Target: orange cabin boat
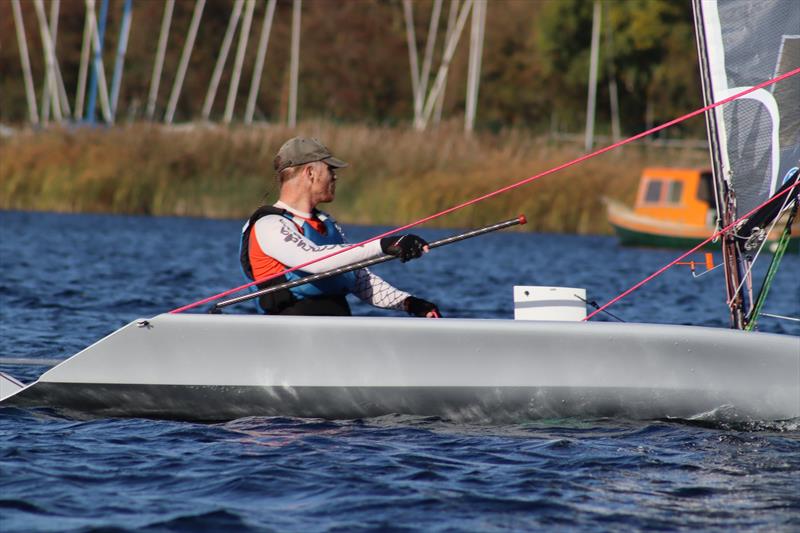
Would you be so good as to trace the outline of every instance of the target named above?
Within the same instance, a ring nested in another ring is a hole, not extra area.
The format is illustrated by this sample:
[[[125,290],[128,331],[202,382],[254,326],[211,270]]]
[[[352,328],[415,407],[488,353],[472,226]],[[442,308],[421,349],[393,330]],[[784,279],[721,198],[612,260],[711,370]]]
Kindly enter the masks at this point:
[[[650,167],[644,169],[640,181],[634,208],[630,208],[615,200],[606,199],[609,221],[623,244],[644,246],[690,248],[706,239],[716,231],[716,210],[714,206],[713,176],[709,169]],[[776,241],[783,226],[778,223],[775,233],[769,235],[768,241]]]

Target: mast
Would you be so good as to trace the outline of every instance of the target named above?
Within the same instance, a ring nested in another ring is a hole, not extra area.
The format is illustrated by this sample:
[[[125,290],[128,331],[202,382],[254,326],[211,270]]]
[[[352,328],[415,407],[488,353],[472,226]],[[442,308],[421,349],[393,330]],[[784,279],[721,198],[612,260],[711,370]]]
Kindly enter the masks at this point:
[[[290,86],[288,108],[288,118],[287,123],[290,128],[296,127],[297,109],[297,94],[298,86],[300,45],[301,17],[302,0],[293,0],[292,26],[291,41],[290,64]]]
[[[157,100],[158,90],[161,78],[166,50],[167,42],[175,0],[167,0],[164,10],[153,69],[148,96],[146,115],[147,119],[151,121],[154,117]]]
[[[764,249],[768,233],[782,213],[790,208],[792,200],[788,199],[780,205],[751,214],[758,205],[765,205],[789,179],[800,157],[800,108],[796,105],[800,90],[800,79],[794,78],[769,88],[760,88],[706,113],[718,223],[725,227],[738,223],[722,239],[727,296],[732,328],[745,329],[758,318],[754,306],[759,299],[753,296],[753,264],[768,254]],[[800,62],[800,11],[795,0],[693,0],[702,85],[706,104],[722,100],[766,80],[793,71]]]
[[[712,165],[715,204],[717,215],[717,228],[726,227],[735,220],[735,198],[724,173],[723,154],[720,139],[720,127],[715,110],[708,110],[705,114],[710,154]],[[730,233],[722,236],[722,244],[723,266],[726,284],[726,292],[732,328],[743,329],[743,298],[737,289],[741,282],[736,248],[733,236]],[[714,102],[712,84],[711,70],[702,1],[693,0],[693,5],[701,80],[705,106]]]
[[[172,124],[185,76],[191,54],[197,34],[200,21],[206,1],[207,0],[196,0],[195,5],[186,40],[184,45],[176,75],[173,84],[164,119],[166,124]]]
[[[261,33],[258,45],[257,57],[255,62],[245,114],[244,123],[248,124],[252,123],[258,92],[269,40],[275,8],[276,0],[268,0],[266,11],[262,24]]]
[[[590,63],[587,100],[586,123],[584,141],[584,151],[587,153],[591,152],[594,144],[594,135],[596,104],[597,85],[599,54],[599,49],[600,29],[602,14],[601,4],[599,0],[595,0],[593,11],[593,19],[591,41]]]

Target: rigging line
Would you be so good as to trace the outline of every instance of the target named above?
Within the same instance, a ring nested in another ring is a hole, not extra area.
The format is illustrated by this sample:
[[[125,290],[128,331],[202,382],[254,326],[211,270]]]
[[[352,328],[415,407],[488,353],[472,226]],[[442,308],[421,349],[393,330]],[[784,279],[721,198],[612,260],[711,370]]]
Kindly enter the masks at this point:
[[[703,276],[723,266],[723,263],[718,264],[712,268],[705,271],[699,274],[695,274],[693,271],[692,274],[693,278],[698,278]]]
[[[800,322],[800,318],[790,317],[781,315],[766,313],[763,312],[759,314],[759,316],[763,316],[780,319],[791,321],[793,321]]]
[[[591,306],[596,309],[599,309],[599,304],[594,300],[587,300],[583,298],[577,294],[573,294],[576,298],[580,300],[586,304]],[[604,313],[610,316],[620,322],[626,322],[626,321],[612,313],[603,309]]]
[[[800,207],[799,202],[795,202],[787,218],[785,226],[777,243],[774,254],[760,288],[756,299],[752,301],[748,316],[744,317],[746,321],[745,330],[752,331],[755,327],[773,282],[775,276],[788,246],[791,235],[791,227]]]
[[[760,244],[752,260],[747,260],[747,267],[743,276],[732,296],[727,303],[730,307],[730,302],[735,300],[741,291],[744,284],[750,277],[755,264],[765,245],[767,244],[769,235],[773,230],[782,214],[786,208],[793,200],[792,195],[787,195],[784,199],[783,204],[779,211],[779,215],[775,217],[765,235],[763,240]],[[734,228],[734,235],[740,238],[746,239],[749,237],[739,237]]]
[[[174,309],[168,312],[175,314],[197,307],[250,287],[276,278],[295,271],[379,239],[407,230],[456,211],[531,183],[539,179],[600,155],[667,128],[751,93],[800,73],[800,67],[793,70],[744,90],[717,102],[713,103],[655,127],[605,147],[509,185],[407,224],[313,260],[275,274],[222,292]]]
[[[676,264],[701,248],[722,234],[729,231],[737,224],[750,216],[763,207],[785,195],[796,187],[800,186],[800,180],[790,187],[770,198],[724,228],[715,232],[709,237],[694,247],[634,285],[585,317],[582,321],[587,321],[600,312],[604,310],[658,276]]]

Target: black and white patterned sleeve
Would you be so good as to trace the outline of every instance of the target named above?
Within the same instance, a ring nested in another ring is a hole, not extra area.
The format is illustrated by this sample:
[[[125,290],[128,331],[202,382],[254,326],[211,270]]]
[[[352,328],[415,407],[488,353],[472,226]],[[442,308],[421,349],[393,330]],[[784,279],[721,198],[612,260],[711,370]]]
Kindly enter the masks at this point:
[[[403,310],[403,302],[410,294],[396,288],[366,268],[355,271],[356,281],[353,294],[363,301],[377,307],[388,309]],[[337,222],[333,221],[342,236],[344,237],[344,232]]]
[[[353,294],[363,301],[377,307],[389,309],[403,310],[403,301],[411,295],[396,288],[366,268],[356,270],[356,279],[355,288]]]

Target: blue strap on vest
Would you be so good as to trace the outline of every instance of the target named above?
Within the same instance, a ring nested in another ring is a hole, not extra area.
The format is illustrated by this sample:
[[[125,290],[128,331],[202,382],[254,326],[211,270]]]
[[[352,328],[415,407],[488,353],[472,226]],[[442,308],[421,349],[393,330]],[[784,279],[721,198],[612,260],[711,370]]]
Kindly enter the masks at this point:
[[[306,284],[290,289],[293,295],[299,299],[307,297],[315,297],[325,295],[344,295],[353,291],[355,287],[356,277],[355,271],[311,283]],[[344,244],[344,239],[332,219],[323,212],[315,211],[317,218],[324,223],[326,230],[324,235],[315,230],[305,219],[298,219],[294,222],[302,221],[302,228],[304,236],[313,243],[319,245],[329,245]],[[306,277],[308,273],[301,271],[294,271],[285,275],[288,281]]]

